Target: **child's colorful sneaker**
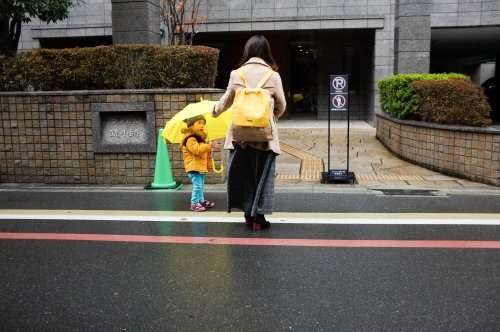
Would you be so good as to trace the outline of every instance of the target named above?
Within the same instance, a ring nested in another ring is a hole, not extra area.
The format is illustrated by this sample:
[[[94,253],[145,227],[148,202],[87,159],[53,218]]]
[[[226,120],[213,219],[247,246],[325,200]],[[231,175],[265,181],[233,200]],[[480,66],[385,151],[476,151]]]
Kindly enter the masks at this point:
[[[193,211],[197,212],[201,212],[205,211],[205,207],[200,203],[192,203],[190,207],[190,210]]]
[[[201,205],[206,208],[210,208],[214,206],[216,204],[213,202],[208,200],[204,200],[206,201],[201,202]]]

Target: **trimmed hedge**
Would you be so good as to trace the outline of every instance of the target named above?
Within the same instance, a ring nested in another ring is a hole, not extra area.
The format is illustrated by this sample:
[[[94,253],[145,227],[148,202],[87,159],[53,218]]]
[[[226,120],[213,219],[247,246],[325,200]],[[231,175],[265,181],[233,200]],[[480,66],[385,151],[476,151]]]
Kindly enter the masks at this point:
[[[19,53],[14,57],[9,59],[0,59],[0,91],[12,91],[41,90],[45,91],[64,90],[140,89],[163,88],[209,88],[214,86],[217,70],[219,49],[202,46],[131,45],[114,45],[88,48],[60,49],[36,49],[31,51]]]
[[[442,124],[450,124],[476,126],[483,126],[491,124],[490,114],[491,109],[484,94],[483,89],[478,85],[467,79],[449,79],[447,80],[426,80],[416,81],[411,84],[412,89],[417,92],[417,101],[412,111],[415,114],[422,120]]]
[[[468,79],[469,77],[465,75],[456,73],[430,74],[420,74],[398,74],[377,82],[380,93],[380,105],[382,110],[394,117],[401,118],[412,118],[411,113],[417,99],[416,92],[412,89],[411,84],[412,82],[422,80],[445,80],[451,78],[461,78]]]

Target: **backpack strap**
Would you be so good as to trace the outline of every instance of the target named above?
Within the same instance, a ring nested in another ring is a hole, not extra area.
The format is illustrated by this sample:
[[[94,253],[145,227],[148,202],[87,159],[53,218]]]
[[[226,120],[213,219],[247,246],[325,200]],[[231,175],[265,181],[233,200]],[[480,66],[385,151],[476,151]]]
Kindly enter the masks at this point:
[[[241,69],[238,69],[237,72],[240,78],[244,83],[246,88],[251,88],[247,81],[246,80],[244,75]]]
[[[261,88],[267,81],[274,72],[272,69],[269,69],[261,80],[256,87],[257,88]],[[237,72],[240,78],[244,83],[246,87],[247,88],[251,88],[251,87],[246,80],[246,79],[241,69],[241,68],[237,70]]]
[[[272,69],[269,69],[262,79],[261,80],[256,87],[257,88],[261,88],[267,81],[274,72]]]

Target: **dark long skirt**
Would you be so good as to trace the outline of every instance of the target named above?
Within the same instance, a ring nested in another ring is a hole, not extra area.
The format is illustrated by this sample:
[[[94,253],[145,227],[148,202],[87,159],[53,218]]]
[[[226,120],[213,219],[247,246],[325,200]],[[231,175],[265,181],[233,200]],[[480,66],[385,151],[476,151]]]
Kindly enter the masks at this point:
[[[253,216],[257,214],[270,214],[273,212],[275,179],[275,168],[276,154],[272,151],[261,151],[248,146],[244,148],[238,148],[230,151],[228,173],[227,190],[228,188],[228,213],[234,208],[242,210],[247,214]]]

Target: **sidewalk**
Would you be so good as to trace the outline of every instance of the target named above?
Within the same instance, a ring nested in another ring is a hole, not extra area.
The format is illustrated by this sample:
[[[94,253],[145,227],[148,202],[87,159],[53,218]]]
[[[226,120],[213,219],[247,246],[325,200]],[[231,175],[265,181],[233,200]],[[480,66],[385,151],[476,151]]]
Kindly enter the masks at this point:
[[[328,170],[328,120],[300,120],[282,120],[278,122],[278,127],[282,153],[277,159],[276,172],[276,192],[295,193],[357,193],[412,194],[425,191],[476,194],[486,194],[500,195],[500,188],[498,187],[449,176],[418,166],[400,159],[387,150],[376,138],[376,129],[363,121],[350,121],[350,152],[349,171],[355,172],[356,182],[321,184],[321,172]],[[84,185],[16,184],[0,184],[0,190],[54,190],[59,191],[74,190],[76,186],[80,190],[112,192],[144,191],[143,186],[137,185],[104,186]],[[347,169],[347,121],[331,121],[330,169]],[[226,192],[226,183],[221,184],[207,184],[204,190],[214,192]],[[191,191],[191,185],[186,182],[180,191]]]
[[[302,120],[280,120],[278,124],[279,135],[283,153],[277,158],[276,179],[277,188],[288,186],[314,186],[317,190],[321,187],[354,188],[369,190],[385,190],[389,189],[410,190],[441,190],[496,191],[498,187],[452,177],[427,169],[399,159],[384,147],[376,138],[376,129],[363,121],[350,121],[349,162],[349,171],[354,172],[357,181],[354,185],[350,184],[320,184],[321,172],[328,169],[328,121]],[[347,121],[331,121],[330,169],[347,169]]]

